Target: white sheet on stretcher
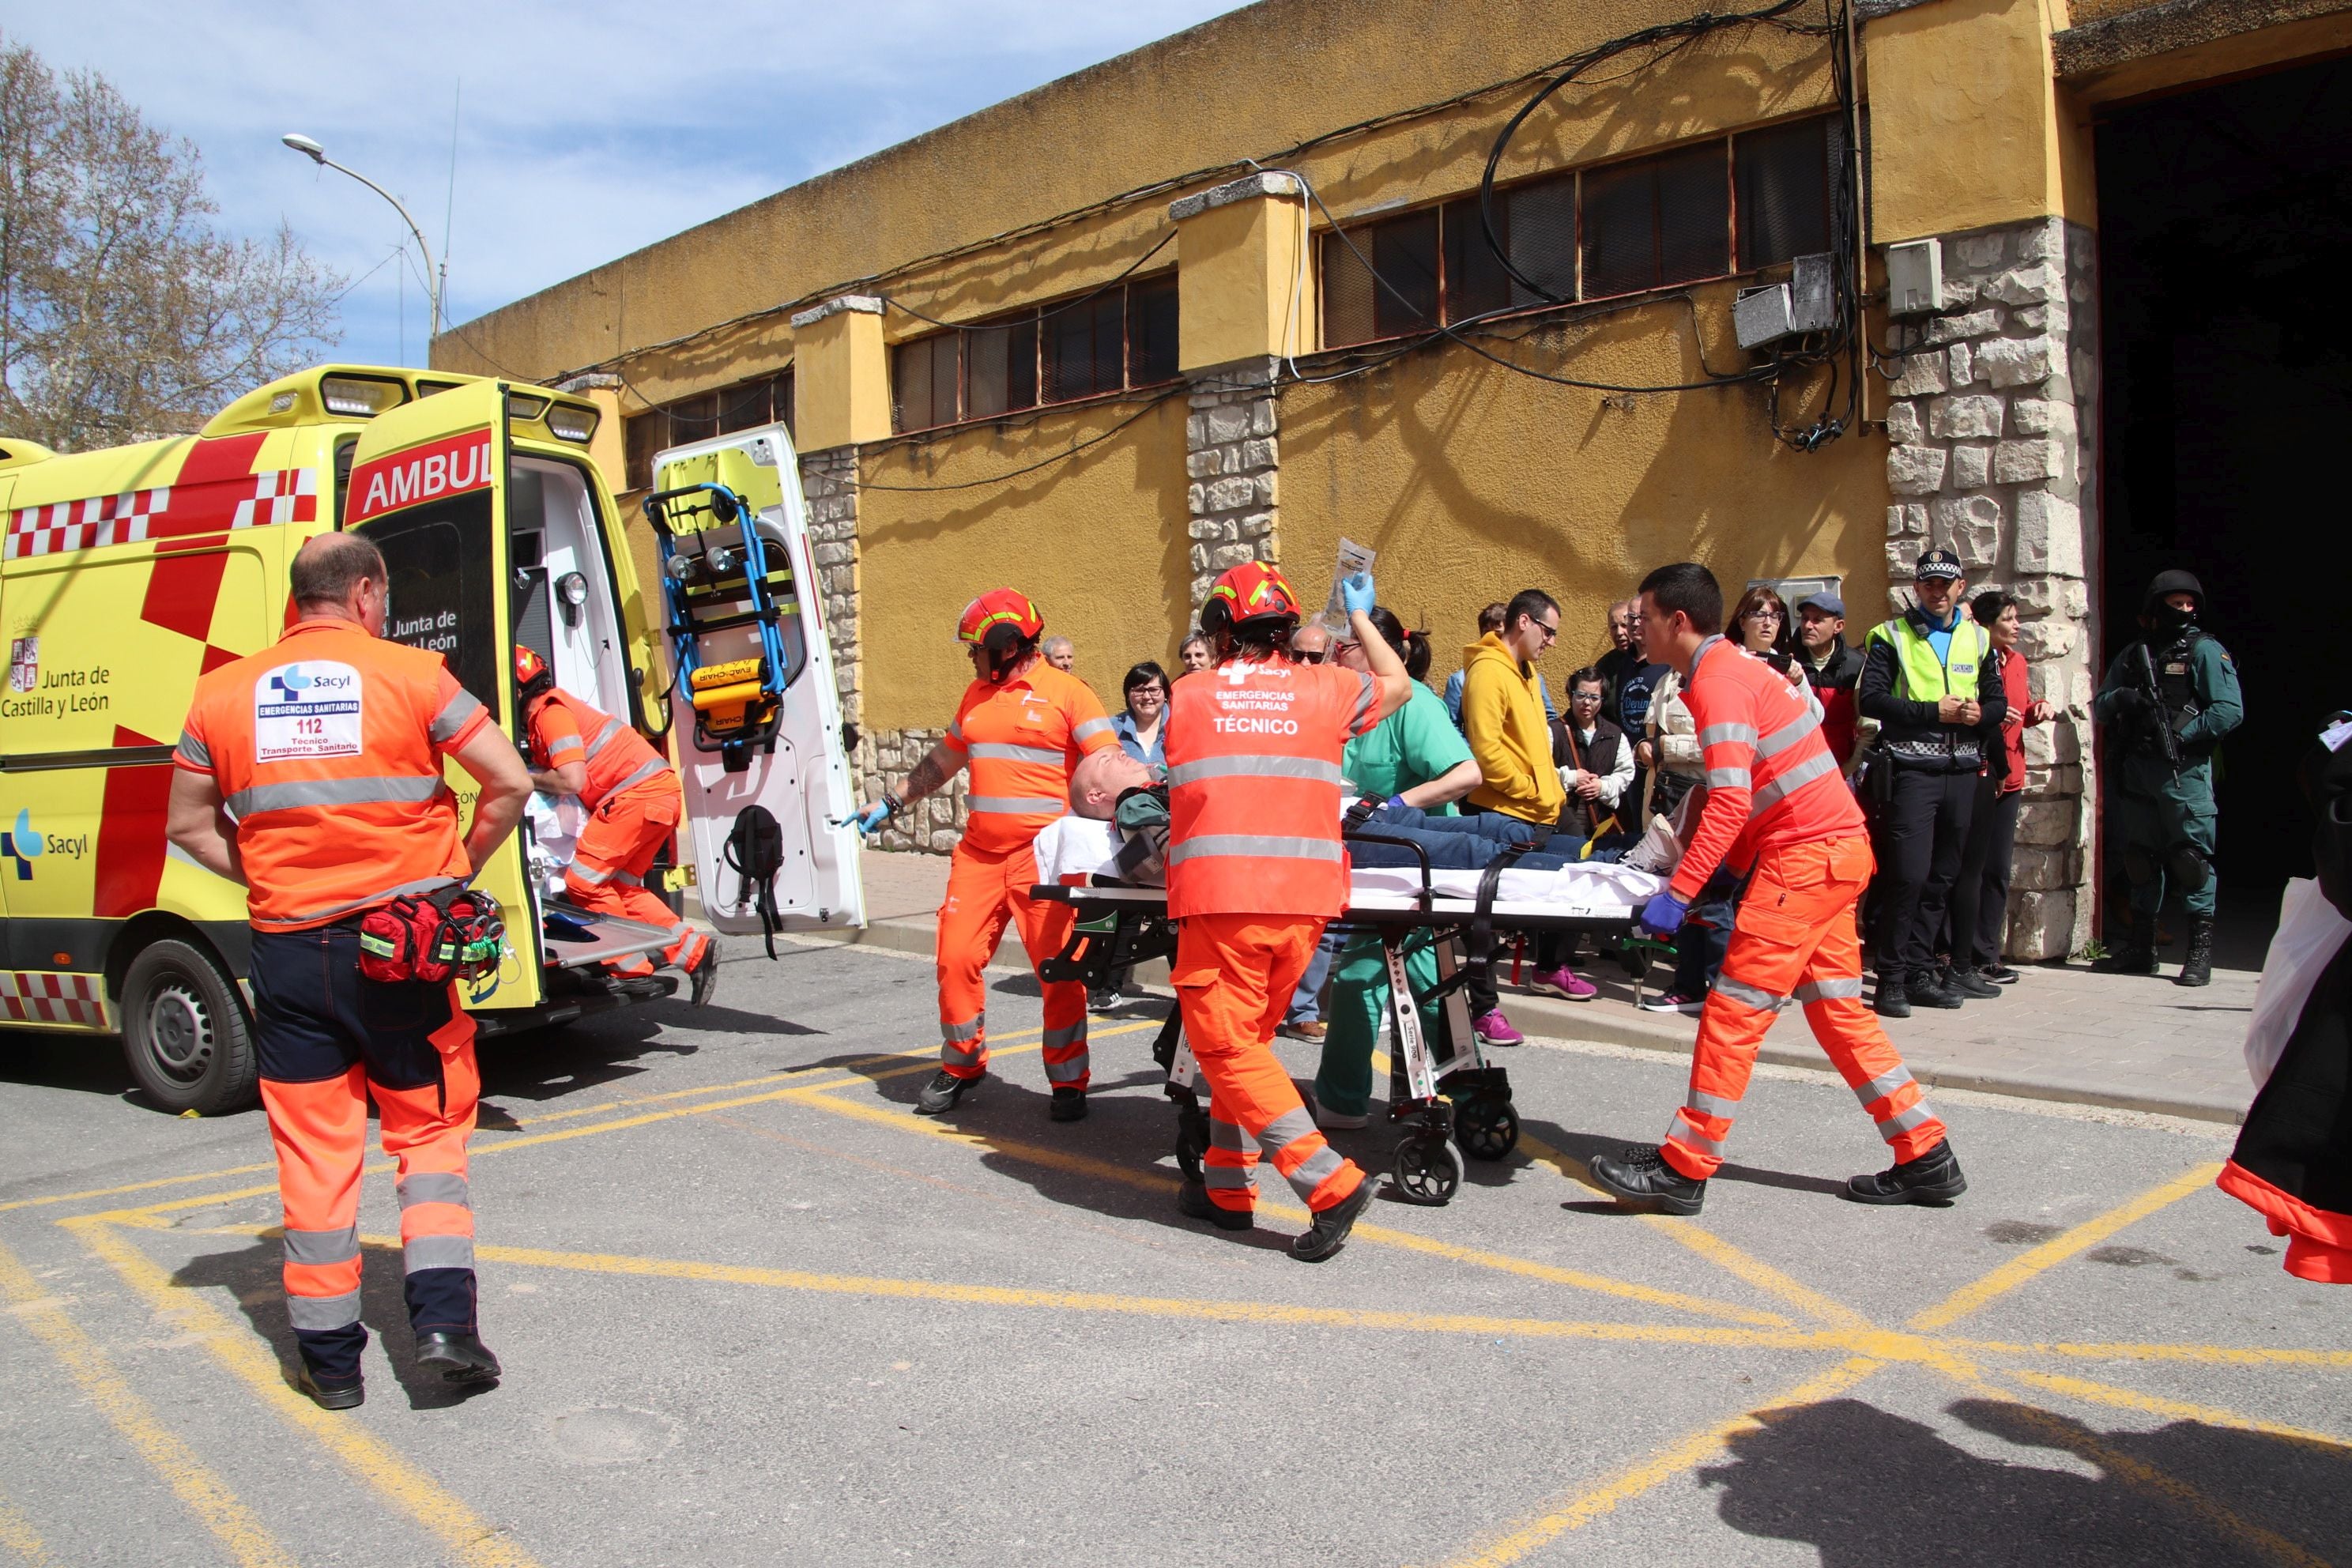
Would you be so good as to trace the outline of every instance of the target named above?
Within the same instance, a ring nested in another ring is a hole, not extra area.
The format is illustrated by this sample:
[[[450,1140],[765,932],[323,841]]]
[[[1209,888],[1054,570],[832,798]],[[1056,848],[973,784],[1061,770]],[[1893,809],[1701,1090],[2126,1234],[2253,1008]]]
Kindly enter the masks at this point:
[[[1533,912],[1605,919],[1628,918],[1667,884],[1664,878],[1612,864],[1580,863],[1556,870],[1505,870],[1497,883],[1496,909],[1505,911],[1515,906]],[[1040,882],[1114,875],[1111,862],[1119,846],[1116,828],[1109,823],[1069,815],[1048,826],[1035,841]],[[1412,907],[1422,886],[1418,868],[1354,868],[1351,873],[1350,908],[1404,909]],[[1475,900],[1481,871],[1440,869],[1432,875],[1433,889],[1441,899]]]

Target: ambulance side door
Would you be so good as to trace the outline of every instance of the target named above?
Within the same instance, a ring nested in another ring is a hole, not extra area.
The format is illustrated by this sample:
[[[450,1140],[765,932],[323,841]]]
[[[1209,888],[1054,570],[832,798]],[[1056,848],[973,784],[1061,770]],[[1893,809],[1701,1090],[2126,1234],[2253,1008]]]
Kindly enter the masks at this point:
[[[442,654],[459,683],[485,704],[510,738],[518,732],[512,693],[508,496],[509,458],[505,383],[488,382],[457,387],[378,416],[362,430],[353,454],[343,526],[367,538],[383,552],[390,571],[390,606],[386,634],[392,640]],[[505,909],[508,949],[498,973],[474,983],[467,991],[467,1006],[478,1011],[532,1006],[541,1000],[539,907],[527,876],[520,835],[509,837],[474,879]],[[451,760],[446,774],[468,826],[478,789],[473,778]]]

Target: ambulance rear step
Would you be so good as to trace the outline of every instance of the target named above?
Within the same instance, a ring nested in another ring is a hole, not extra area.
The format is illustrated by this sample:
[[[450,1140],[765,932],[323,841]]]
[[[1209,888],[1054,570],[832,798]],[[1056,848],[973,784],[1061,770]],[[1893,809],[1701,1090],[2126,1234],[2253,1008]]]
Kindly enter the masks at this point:
[[[616,916],[593,913],[557,898],[542,899],[542,953],[549,966],[570,970],[640,953],[658,953],[674,940],[669,931],[650,924]]]

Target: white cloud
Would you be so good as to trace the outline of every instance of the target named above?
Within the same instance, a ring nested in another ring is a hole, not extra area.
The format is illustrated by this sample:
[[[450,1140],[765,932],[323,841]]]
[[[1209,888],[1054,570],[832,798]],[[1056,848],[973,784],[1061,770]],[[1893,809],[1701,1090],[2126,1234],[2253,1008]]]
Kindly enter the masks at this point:
[[[300,130],[404,199],[438,254],[447,215],[450,316],[462,321],[844,163],[1233,7],[1233,0],[1128,0],[1110,7],[1049,0],[865,0],[859,5],[720,3],[520,5],[490,0],[308,8],[94,0],[68,5],[0,0],[0,34],[37,48],[54,68],[99,69],[157,126],[190,139],[203,153],[226,227],[258,235],[287,220],[318,256],[355,279],[383,260],[405,231],[389,206],[357,184],[278,145],[281,133]],[[400,357],[395,262],[355,287],[344,301],[344,355],[382,361]],[[413,277],[407,286],[407,356],[421,359],[424,297]],[[449,200],[452,99],[462,89],[454,203]]]

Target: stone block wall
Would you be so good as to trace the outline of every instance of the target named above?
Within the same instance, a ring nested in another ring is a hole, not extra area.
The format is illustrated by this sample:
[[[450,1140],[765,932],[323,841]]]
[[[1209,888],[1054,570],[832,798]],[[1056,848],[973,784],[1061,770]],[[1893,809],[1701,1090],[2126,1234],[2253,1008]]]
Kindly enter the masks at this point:
[[[1192,605],[1197,608],[1218,573],[1252,560],[1278,562],[1276,524],[1278,421],[1274,386],[1277,362],[1265,358],[1201,374],[1194,378],[1186,428]]]
[[[2089,939],[2088,880],[2095,787],[2087,740],[2097,677],[2088,578],[2096,568],[2096,366],[2095,237],[2089,230],[2053,218],[1942,237],[1944,311],[1916,330],[1918,342],[1890,390],[1887,549],[1894,611],[1904,606],[1917,554],[1932,546],[1952,549],[1968,568],[1970,594],[1995,585],[2018,595],[2033,693],[2059,710],[2053,722],[2026,731],[2027,791],[2017,834],[2008,942],[2010,956],[2027,960],[2067,955]]]

